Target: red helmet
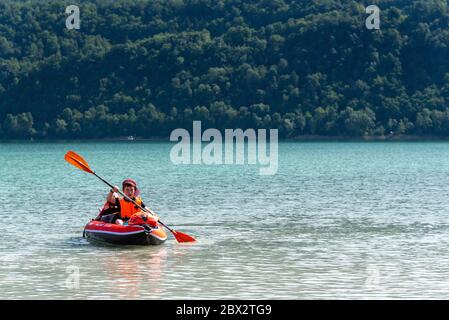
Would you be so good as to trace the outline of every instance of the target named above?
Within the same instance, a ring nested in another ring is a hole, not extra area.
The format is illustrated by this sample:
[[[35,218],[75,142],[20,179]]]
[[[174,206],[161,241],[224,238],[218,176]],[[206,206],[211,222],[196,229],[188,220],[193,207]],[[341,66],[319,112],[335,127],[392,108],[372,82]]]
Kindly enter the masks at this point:
[[[126,188],[125,187],[125,185],[130,185],[134,187],[135,189],[135,195],[137,198],[140,194],[140,192],[137,186],[137,185],[136,181],[130,178],[128,178],[122,182],[122,189]]]

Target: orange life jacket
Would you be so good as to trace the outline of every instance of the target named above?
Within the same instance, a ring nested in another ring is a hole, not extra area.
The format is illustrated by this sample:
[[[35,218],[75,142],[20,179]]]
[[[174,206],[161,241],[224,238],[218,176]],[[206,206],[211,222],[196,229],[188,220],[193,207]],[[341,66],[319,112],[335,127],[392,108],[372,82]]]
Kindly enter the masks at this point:
[[[121,219],[128,219],[134,214],[141,211],[141,209],[137,207],[134,203],[130,201],[126,201],[125,199],[121,199],[119,200],[120,206],[120,213]],[[134,201],[141,206],[142,204],[142,199],[140,198],[135,198]]]

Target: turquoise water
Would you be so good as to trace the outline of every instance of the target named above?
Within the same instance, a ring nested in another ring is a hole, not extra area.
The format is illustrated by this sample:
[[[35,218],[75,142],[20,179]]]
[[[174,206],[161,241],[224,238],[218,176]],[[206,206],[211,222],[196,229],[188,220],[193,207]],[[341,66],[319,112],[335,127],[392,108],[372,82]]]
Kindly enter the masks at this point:
[[[257,166],[201,165],[172,165],[169,156],[171,145],[167,143],[119,142],[109,143],[0,143],[0,206],[3,223],[0,246],[0,299],[139,299],[181,299],[250,298],[254,299],[387,298],[449,298],[449,143],[279,143],[279,172],[272,176],[259,176]],[[145,203],[158,213],[166,224],[198,238],[199,242],[193,245],[179,245],[171,236],[164,245],[156,247],[125,247],[94,245],[82,238],[83,227],[98,211],[109,189],[95,178],[76,169],[65,162],[63,156],[67,150],[75,150],[85,157],[96,172],[117,185],[126,177],[135,177],[140,185]]]

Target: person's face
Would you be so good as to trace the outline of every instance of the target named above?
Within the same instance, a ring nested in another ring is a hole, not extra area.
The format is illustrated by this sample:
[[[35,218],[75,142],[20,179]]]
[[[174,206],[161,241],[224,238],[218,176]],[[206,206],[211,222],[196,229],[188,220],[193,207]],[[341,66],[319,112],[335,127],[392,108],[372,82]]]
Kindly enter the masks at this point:
[[[136,191],[134,186],[129,185],[125,185],[123,191],[125,195],[131,198],[133,198],[135,194],[135,190]]]

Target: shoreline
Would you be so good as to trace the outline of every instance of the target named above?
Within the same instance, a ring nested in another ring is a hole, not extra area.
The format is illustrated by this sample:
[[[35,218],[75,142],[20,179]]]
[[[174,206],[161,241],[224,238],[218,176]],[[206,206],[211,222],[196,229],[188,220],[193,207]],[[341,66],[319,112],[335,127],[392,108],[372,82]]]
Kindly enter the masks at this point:
[[[336,136],[306,135],[279,139],[279,142],[449,142],[449,137],[408,135],[388,136],[370,136],[358,137]],[[47,142],[56,143],[97,142],[127,142],[131,143],[136,142],[170,142],[169,137],[163,138],[159,137],[151,138],[142,138],[136,137],[131,140],[124,137],[118,137],[114,138],[108,138],[64,139],[37,139],[33,138],[29,139],[0,139],[0,143],[43,143]],[[175,143],[177,142],[173,141],[171,142]]]
[[[432,142],[434,141],[449,142],[449,137],[431,136],[408,135],[374,136],[353,137],[343,136],[327,136],[309,135],[300,136],[291,138],[280,139],[280,141],[303,142],[364,142]]]

